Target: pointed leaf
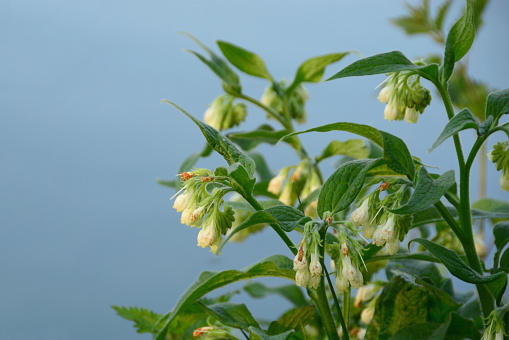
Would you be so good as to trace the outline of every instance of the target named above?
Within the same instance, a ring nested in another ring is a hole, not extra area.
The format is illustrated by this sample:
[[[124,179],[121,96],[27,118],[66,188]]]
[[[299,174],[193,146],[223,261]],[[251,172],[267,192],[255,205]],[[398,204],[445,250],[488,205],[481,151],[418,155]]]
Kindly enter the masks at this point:
[[[409,179],[413,179],[415,175],[415,165],[411,155],[405,143],[399,138],[393,135],[383,131],[379,131],[384,141],[384,159],[388,167],[397,172],[406,175]]]
[[[337,169],[324,183],[320,192],[317,209],[320,217],[327,211],[334,213],[346,209],[356,198],[362,188],[368,172],[370,169],[383,163],[382,159],[364,159],[362,160],[357,160],[346,163]]]
[[[256,180],[250,177],[243,165],[239,163],[235,163],[229,167],[229,177],[232,188],[236,190],[240,194],[244,197],[250,196],[253,190]]]
[[[289,134],[291,132],[288,130],[282,130],[276,131],[270,126],[265,124],[252,131],[246,132],[233,132],[228,134],[228,138],[237,144],[243,149],[247,151],[252,149],[261,143],[267,143],[273,145],[277,143],[281,138]],[[299,141],[291,139],[286,140],[286,142],[291,145],[295,145]]]
[[[339,122],[337,123],[333,123],[302,131],[289,134],[279,140],[282,141],[287,139],[300,134],[311,132],[319,132],[340,131],[344,131],[353,133],[371,140],[379,146],[383,148],[383,140],[379,130],[368,125],[359,124],[346,122]]]
[[[318,82],[320,81],[327,66],[340,60],[351,52],[344,52],[342,53],[333,53],[315,57],[308,59],[301,64],[298,69],[293,83],[290,87],[294,87],[303,82]]]
[[[212,316],[217,319],[220,323],[230,327],[242,329],[247,329],[251,326],[256,327],[261,327],[258,323],[247,308],[245,304],[221,303],[216,304],[208,306],[203,303],[200,303],[200,307],[208,314]]]
[[[434,64],[422,66],[416,65],[409,60],[399,51],[390,52],[379,54],[359,60],[349,65],[328,79],[327,81],[340,78],[356,76],[362,76],[388,73],[402,71],[415,71],[425,78],[432,81],[436,80],[438,76],[438,65]]]
[[[389,209],[392,213],[399,214],[413,214],[423,210],[438,202],[451,186],[455,184],[455,177],[454,170],[450,170],[435,180],[431,177],[425,168],[421,167],[419,170],[416,180],[415,188],[408,202],[404,205],[396,209]]]
[[[235,145],[223,135],[209,125],[199,120],[189,113],[174,103],[167,100],[162,100],[170,104],[179,110],[187,116],[200,128],[208,143],[213,149],[223,156],[229,165],[231,165],[237,162],[241,163],[245,168],[249,176],[254,176],[255,164],[253,160],[241,151],[237,149]]]
[[[486,106],[486,118],[493,116],[496,122],[501,115],[505,114],[509,114],[509,89],[499,90],[500,91],[493,92],[488,95]]]
[[[294,332],[293,330],[288,331],[284,333],[276,335],[269,335],[264,331],[260,328],[250,327],[249,330],[249,340],[285,340],[289,338]]]
[[[463,130],[471,128],[475,129],[479,133],[480,124],[478,120],[471,112],[467,107],[457,114],[449,121],[440,135],[428,151],[428,154],[450,137],[453,136]]]
[[[367,158],[371,152],[369,147],[366,146],[365,140],[361,139],[351,139],[344,142],[334,140],[322,151],[321,155],[315,158],[316,162],[320,162],[324,159],[337,155],[342,155],[349,156],[354,158],[359,159]]]
[[[247,74],[258,77],[264,78],[272,81],[272,78],[266,67],[265,63],[261,57],[250,51],[244,49],[240,47],[224,41],[216,41],[223,54],[229,62],[239,69]]]
[[[311,218],[305,216],[301,211],[289,206],[283,205],[267,208],[265,211],[273,216],[284,231],[289,232],[293,231],[298,225],[303,225],[307,222],[311,220]]]
[[[454,67],[454,63],[462,59],[464,55],[468,52],[475,38],[474,15],[472,0],[466,0],[466,9],[462,16],[453,26],[450,30],[447,36],[444,57],[444,61],[442,73],[442,82],[447,81],[451,75]]]
[[[306,298],[304,296],[300,288],[294,284],[287,285],[274,287],[268,287],[258,282],[253,282],[245,285],[243,288],[251,297],[256,298],[264,298],[269,295],[273,294],[277,294],[286,299],[297,307],[301,307],[307,304]]]
[[[420,238],[416,238],[410,242],[416,242],[422,245],[445,265],[452,275],[466,282],[476,284],[486,284],[496,299],[499,300],[503,293],[507,284],[507,275],[503,272],[487,276],[483,276],[475,271],[470,267],[459,257],[457,253],[445,247],[428,240]]]
[[[270,277],[279,277],[294,280],[295,274],[293,267],[293,261],[286,257],[281,255],[273,255],[243,270],[229,270],[221,272],[212,272],[206,271],[201,274],[196,282],[191,285],[178,301],[172,312],[168,313],[159,320],[157,326],[164,322],[163,329],[156,335],[156,340],[164,340],[171,323],[183,308],[208,293],[216,289],[238,281],[252,278],[265,276]]]

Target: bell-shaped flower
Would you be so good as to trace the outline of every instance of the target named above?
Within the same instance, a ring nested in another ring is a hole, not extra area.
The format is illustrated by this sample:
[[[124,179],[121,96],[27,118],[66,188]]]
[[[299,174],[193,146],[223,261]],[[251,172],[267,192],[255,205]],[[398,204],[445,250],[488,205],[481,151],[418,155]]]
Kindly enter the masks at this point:
[[[385,244],[386,251],[391,255],[395,255],[398,251],[400,246],[399,238],[395,237],[394,238]]]
[[[359,308],[360,307],[362,302],[365,301],[370,300],[374,295],[377,290],[375,285],[371,283],[358,289],[354,302],[354,306],[355,308]]]
[[[284,186],[281,194],[278,200],[287,205],[292,206],[295,204],[297,197],[293,187],[293,182],[289,181],[287,181]]]
[[[190,201],[192,195],[190,192],[186,191],[184,193],[179,195],[175,200],[173,207],[176,211],[180,213],[186,209]]]
[[[419,119],[419,114],[417,110],[413,107],[412,108],[408,107],[407,107],[405,111],[405,118],[408,123],[417,123],[418,117]]]
[[[192,207],[188,207],[182,212],[181,219],[181,224],[184,224],[189,226],[192,222],[191,217],[195,209]]]
[[[350,221],[357,227],[364,225],[365,223],[369,221],[370,216],[369,215],[369,198],[364,200],[360,207],[357,208],[350,216]]]
[[[342,275],[351,282],[355,280],[357,271],[353,265],[352,266],[351,260],[349,256],[344,256],[342,260]]]
[[[310,279],[310,274],[308,269],[306,268],[302,269],[304,270],[299,270],[296,272],[296,276],[295,278],[297,286],[307,287],[305,286],[307,286]]]
[[[389,218],[387,220],[383,226],[381,228],[381,236],[384,242],[388,242],[392,240],[394,237],[395,229],[394,231],[395,220],[394,222],[395,216],[394,214],[390,214]]]
[[[399,112],[398,108],[396,104],[391,102],[392,103],[387,104],[384,111],[384,119],[391,121],[397,120]]]
[[[322,272],[322,267],[319,261],[319,256],[317,251],[315,251],[315,252],[311,254],[311,261],[309,267],[310,272],[311,276],[321,276]]]
[[[379,99],[381,103],[388,103],[392,94],[393,86],[392,84],[387,84],[389,85],[384,86],[380,92],[378,98]]]
[[[362,227],[362,230],[364,234],[365,238],[369,239],[369,238],[373,237],[374,234],[377,229],[377,226],[375,222],[367,221],[369,222],[364,223]]]
[[[282,171],[281,172],[270,180],[269,185],[268,183],[267,191],[275,195],[280,195],[284,180],[286,179],[287,174]]]
[[[339,292],[343,292],[347,291],[350,285],[348,280],[346,277],[339,275],[336,278],[336,286]]]
[[[382,237],[382,229],[381,227],[376,229],[373,235],[373,241],[376,245],[381,247],[382,246],[385,244],[385,240]]]
[[[375,310],[375,306],[373,305],[374,306],[370,306],[362,310],[361,314],[361,318],[360,316],[362,322],[367,325],[370,324],[373,318]]]
[[[308,286],[312,288],[317,289],[319,286],[321,282],[321,276],[315,276],[311,275],[309,280],[308,282]]]
[[[355,273],[354,279],[352,280],[350,280],[350,285],[351,283],[352,287],[358,289],[362,287],[363,285],[363,277],[361,272],[359,271],[361,270],[357,270]]]
[[[299,258],[299,253],[295,256],[293,264],[294,262],[293,268],[296,272],[297,271],[303,270],[308,267],[307,259],[306,258],[305,254],[304,254]]]
[[[213,219],[211,218],[209,222],[203,226],[198,235],[197,239],[198,243],[197,245],[202,247],[203,248],[209,247],[213,245],[216,241],[217,236],[217,232],[215,224]]]
[[[197,226],[201,225],[205,211],[205,206],[201,206],[199,207],[193,211],[189,219],[191,221],[191,225],[193,226]]]

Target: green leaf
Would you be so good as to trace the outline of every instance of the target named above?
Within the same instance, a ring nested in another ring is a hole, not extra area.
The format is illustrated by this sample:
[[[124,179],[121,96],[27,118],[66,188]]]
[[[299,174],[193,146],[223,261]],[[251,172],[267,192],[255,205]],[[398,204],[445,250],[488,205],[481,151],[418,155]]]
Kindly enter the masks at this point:
[[[192,303],[206,294],[216,289],[238,281],[264,276],[269,277],[276,277],[285,278],[290,280],[294,280],[295,274],[293,267],[293,261],[286,257],[281,255],[273,255],[243,270],[229,270],[221,272],[212,272],[206,271],[201,274],[196,282],[195,282],[184,293],[178,301],[172,312],[168,313],[159,320],[157,326],[164,322],[164,325],[157,335],[155,340],[164,340],[168,330],[172,322],[184,307]]]
[[[320,192],[321,189],[316,189],[307,196],[306,197],[304,200],[302,200],[301,204],[298,205],[297,209],[301,211],[305,209],[310,203],[318,199]]]
[[[194,153],[190,155],[185,159],[180,167],[178,172],[180,173],[190,171],[195,164],[198,160],[198,159],[202,157],[206,157],[211,154],[212,149],[207,143],[204,148],[201,152]]]
[[[428,151],[428,154],[450,137],[455,135],[461,131],[466,129],[473,128],[479,135],[479,130],[480,124],[478,120],[467,107],[457,114],[449,121],[440,135]]]
[[[396,209],[389,209],[392,213],[399,214],[413,214],[423,210],[438,202],[451,186],[455,184],[455,177],[454,170],[448,171],[435,180],[430,176],[425,168],[421,167],[418,172],[416,179],[415,188],[410,198],[406,204]]]
[[[482,276],[470,267],[459,257],[457,253],[445,247],[428,240],[420,238],[416,238],[410,242],[416,242],[422,245],[445,265],[452,275],[466,282],[476,284],[488,284],[488,287],[496,299],[498,300],[505,289],[507,282],[507,277],[505,273],[499,273],[487,276]]]
[[[357,160],[346,163],[340,167],[326,180],[321,189],[318,201],[317,211],[321,218],[326,211],[334,213],[345,209],[355,200],[363,186],[368,172],[370,169],[381,164],[384,161],[380,159],[364,159],[362,160]]]
[[[446,339],[447,331],[449,327],[450,321],[451,321],[449,316],[443,324],[431,323],[422,323],[403,328],[397,331],[389,340],[442,340]]]
[[[253,190],[256,180],[251,178],[242,164],[238,163],[235,163],[229,167],[229,177],[232,188],[236,190],[240,194],[244,197],[249,197]]]
[[[409,60],[399,51],[390,52],[379,54],[359,60],[347,66],[331,77],[326,81],[347,77],[372,75],[403,71],[414,71],[426,79],[433,81],[437,79],[438,75],[438,65],[433,64],[422,66],[416,65]]]
[[[311,218],[305,216],[301,211],[289,206],[283,205],[267,208],[265,211],[271,215],[276,219],[278,223],[285,232],[290,232],[294,230],[298,225],[302,225],[311,220]]]
[[[258,323],[247,308],[245,304],[221,303],[216,304],[209,306],[205,305],[204,303],[200,303],[200,307],[208,314],[214,317],[221,323],[227,326],[235,328],[243,329],[247,329],[251,326],[256,327],[261,327]]]
[[[162,100],[170,104],[179,110],[187,116],[198,126],[205,137],[209,145],[216,151],[223,156],[229,165],[231,165],[237,162],[241,163],[245,168],[249,176],[254,176],[255,164],[253,160],[241,151],[237,149],[235,145],[223,135],[219,132],[207,124],[199,120],[189,113],[174,103],[167,100]]]
[[[324,159],[337,155],[342,155],[349,156],[354,158],[359,159],[367,158],[371,152],[370,148],[366,146],[365,140],[361,139],[350,139],[344,142],[335,140],[331,141],[327,147],[322,151],[321,155],[315,158],[316,162],[320,162]]]
[[[444,61],[442,73],[442,82],[446,82],[450,77],[454,67],[454,63],[462,59],[464,55],[468,52],[475,38],[474,15],[472,0],[467,0],[466,9],[462,16],[453,26],[450,30],[447,36],[444,57]]]
[[[224,41],[217,41],[218,46],[228,61],[240,70],[247,74],[258,77],[264,78],[272,81],[272,78],[266,67],[265,63],[261,57],[250,51],[244,49],[240,47]]]
[[[314,305],[310,306],[305,306],[298,309],[296,308],[292,309],[281,316],[278,320],[271,323],[268,328],[267,333],[271,335],[279,334],[291,330],[295,330],[299,327],[303,327],[310,323],[314,317],[315,313],[315,306]]]
[[[414,214],[413,215],[412,227],[422,226],[426,224],[435,223],[443,221],[442,217],[434,207],[430,207]],[[474,220],[490,218],[509,218],[509,212],[495,212],[485,211],[477,209],[471,209],[472,219]],[[447,207],[450,214],[457,220],[458,216],[456,209],[452,207]]]
[[[289,338],[294,332],[293,330],[288,331],[284,333],[276,335],[269,335],[264,331],[260,328],[250,327],[249,330],[249,340],[285,340]]]
[[[489,94],[487,99],[486,106],[486,118],[493,116],[495,121],[497,121],[501,115],[505,114],[509,114],[509,89],[503,89],[505,90],[500,90]]]
[[[182,182],[180,179],[168,180],[161,180],[157,179],[156,182],[161,185],[169,187],[177,191],[179,190]]]
[[[439,31],[441,31],[446,14],[452,3],[452,0],[446,0],[443,4],[439,6],[435,20],[434,24]]]
[[[300,288],[294,284],[292,284],[274,287],[268,287],[260,283],[256,282],[252,282],[245,285],[243,288],[251,297],[256,298],[264,298],[269,295],[274,294],[281,296],[290,302],[296,307],[300,307],[305,306],[307,302]]]
[[[289,134],[279,140],[281,141],[304,133],[313,132],[345,131],[350,132],[369,139],[379,146],[383,148],[383,140],[379,130],[368,125],[359,124],[346,122],[340,122],[336,123],[333,123],[302,131]]]
[[[295,88],[299,84],[303,82],[319,82],[321,79],[327,66],[340,60],[351,52],[345,52],[341,53],[333,53],[315,57],[308,59],[301,64],[298,69],[296,73],[295,78],[292,84],[289,88]]]
[[[494,256],[494,265],[496,269],[498,266],[499,259],[501,252],[505,246],[509,243],[509,221],[503,221],[505,222],[500,222],[495,225],[493,229],[493,234],[495,239],[495,243],[497,250]],[[504,266],[500,265],[500,267],[507,267],[504,262]]]
[[[288,130],[282,130],[276,131],[270,126],[265,124],[252,131],[246,132],[237,132],[229,133],[228,137],[232,141],[239,145],[243,149],[247,151],[252,149],[261,143],[266,143],[274,145],[283,137],[289,134],[291,132]],[[291,145],[295,145],[299,147],[298,140],[292,139],[285,141]]]
[[[451,313],[451,321],[449,327],[447,331],[447,339],[453,338],[457,338],[461,339],[468,338],[475,340],[479,340],[481,337],[477,328],[472,320],[464,317],[457,313]]]
[[[152,333],[152,329],[162,315],[156,313],[147,309],[134,307],[124,307],[112,306],[119,316],[127,320],[135,322],[134,323],[133,327],[135,327],[137,333]]]
[[[383,131],[379,131],[384,141],[384,159],[388,167],[397,172],[406,175],[409,179],[413,179],[415,175],[415,165],[411,155],[405,143],[399,138],[391,134],[387,133]]]

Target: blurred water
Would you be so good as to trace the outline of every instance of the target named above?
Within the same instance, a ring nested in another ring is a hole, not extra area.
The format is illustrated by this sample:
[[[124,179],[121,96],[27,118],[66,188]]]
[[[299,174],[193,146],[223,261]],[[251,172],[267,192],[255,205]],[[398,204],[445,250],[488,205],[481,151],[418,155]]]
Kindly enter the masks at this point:
[[[159,103],[162,98],[171,99],[198,116],[221,91],[220,81],[192,56],[181,49],[199,47],[176,31],[188,31],[210,46],[216,38],[230,41],[259,53],[275,76],[291,78],[300,62],[309,57],[330,52],[355,49],[366,55],[400,49],[412,59],[440,49],[425,38],[409,39],[387,23],[388,18],[404,12],[403,2],[353,2],[259,1],[255,2],[77,1],[6,1],[0,2],[0,160],[0,218],[3,234],[0,240],[0,338],[75,339],[121,338],[126,339],[151,338],[135,334],[129,323],[117,317],[109,305],[135,305],[166,313],[201,271],[242,268],[273,253],[290,254],[269,229],[240,245],[231,243],[219,258],[195,246],[197,232],[179,224],[179,217],[171,207],[172,192],[155,184],[155,178],[172,178],[186,154],[199,150],[205,142],[193,123],[170,107]],[[446,118],[437,99],[415,125],[382,121],[383,106],[375,100],[374,87],[384,78],[357,78],[310,86],[309,127],[340,120],[371,124],[408,140],[412,154],[420,156],[425,164],[438,164],[442,172],[454,166],[451,143],[447,143],[429,155],[425,154]],[[509,47],[498,38],[507,35],[509,26],[505,16],[509,3],[497,1],[487,8],[486,23],[470,56],[471,73],[498,88],[507,87]],[[253,301],[252,310],[257,317],[274,318],[288,305],[282,300]],[[274,170],[298,159],[283,145],[277,148],[261,147]],[[312,153],[318,153],[331,138],[347,139],[347,134],[308,135],[302,138]],[[266,85],[263,80],[247,78],[242,80],[245,91],[257,97]],[[498,189],[498,174],[489,167],[489,197],[508,197]],[[248,123],[252,127],[262,121],[263,114],[250,107]],[[212,168],[225,163],[217,155],[198,164]],[[351,57],[331,68],[329,74],[355,59]],[[233,301],[242,301],[246,296],[236,296]],[[332,160],[325,172],[332,172]]]

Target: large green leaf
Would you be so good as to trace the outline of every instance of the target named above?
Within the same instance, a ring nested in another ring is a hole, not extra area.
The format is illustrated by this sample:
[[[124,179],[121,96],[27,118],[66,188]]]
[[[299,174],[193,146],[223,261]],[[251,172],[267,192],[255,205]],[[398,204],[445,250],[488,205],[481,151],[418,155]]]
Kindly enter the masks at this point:
[[[415,187],[411,197],[406,204],[396,209],[389,209],[389,211],[398,214],[413,214],[423,210],[438,202],[447,191],[455,182],[454,170],[448,171],[441,176],[436,180],[432,178],[424,167],[421,167],[418,172],[415,183]]]
[[[243,270],[229,270],[221,272],[212,272],[206,271],[201,274],[196,282],[193,283],[180,298],[172,311],[163,316],[158,322],[157,327],[164,322],[164,325],[157,335],[155,340],[164,340],[168,330],[172,322],[183,308],[208,293],[216,289],[238,281],[264,276],[269,277],[276,277],[285,278],[290,280],[294,280],[295,274],[293,267],[293,261],[286,257],[281,255],[273,255]]]
[[[217,319],[220,323],[230,327],[242,329],[247,329],[251,326],[256,327],[261,327],[258,323],[247,308],[245,304],[221,303],[216,304],[208,306],[204,303],[200,303],[200,307],[208,314],[212,316]]]
[[[318,201],[317,211],[321,218],[326,211],[334,213],[345,209],[355,200],[363,186],[368,172],[370,169],[383,163],[383,159],[365,159],[361,160],[357,160],[345,163],[340,167],[326,180],[321,189]]]
[[[271,323],[268,328],[267,333],[271,335],[279,334],[291,330],[295,330],[298,328],[306,326],[314,318],[315,312],[315,306],[313,305],[311,306],[304,306],[300,308],[294,308],[287,312],[282,315],[278,320]]]
[[[256,298],[264,298],[269,295],[274,294],[279,295],[287,300],[291,303],[296,307],[301,307],[307,305],[307,302],[300,288],[294,284],[292,284],[274,287],[268,287],[258,282],[253,282],[246,284],[243,288],[251,297]]]
[[[466,9],[462,16],[453,26],[450,30],[447,37],[444,55],[444,63],[442,67],[442,81],[445,82],[450,78],[454,67],[454,63],[462,59],[464,55],[468,52],[473,42],[475,37],[474,17],[473,0],[466,0]]]
[[[254,185],[256,181],[255,179],[250,177],[245,168],[241,163],[235,163],[230,166],[228,170],[231,187],[236,190],[240,194],[244,197],[249,197],[253,191]]]
[[[278,205],[266,209],[265,211],[272,215],[276,219],[278,223],[284,231],[289,232],[293,231],[298,225],[302,225],[311,220],[311,218],[305,216],[301,211],[296,209],[296,208],[284,205]]]
[[[354,158],[359,159],[367,158],[370,154],[371,150],[366,144],[365,140],[361,139],[350,139],[344,142],[335,140],[331,141],[328,146],[324,149],[320,155],[315,158],[316,162],[320,162],[324,159],[337,155],[342,155],[349,156]]]
[[[313,132],[345,131],[350,132],[369,139],[379,146],[383,148],[383,140],[379,130],[368,125],[359,124],[346,122],[338,122],[334,123],[325,125],[302,131],[292,133],[287,135],[281,139],[281,141],[304,133]]]
[[[475,129],[478,134],[480,124],[478,120],[467,107],[457,114],[449,121],[440,135],[429,150],[428,149],[428,153],[432,151],[450,137],[453,136],[463,130],[471,128]]]
[[[388,167],[397,172],[403,174],[407,176],[411,179],[413,179],[415,175],[415,165],[411,155],[405,143],[399,138],[393,135],[383,131],[379,131],[382,137],[384,142],[384,159]]]
[[[389,340],[442,340],[446,339],[447,331],[449,327],[450,321],[450,316],[445,322],[441,324],[433,323],[426,322],[426,323],[415,324],[404,328],[399,329]]]
[[[245,168],[249,176],[253,176],[255,171],[255,165],[254,161],[240,150],[227,138],[209,125],[199,120],[189,113],[171,101],[163,100],[165,102],[169,103],[187,116],[198,126],[205,137],[209,145],[216,151],[223,156],[229,165],[231,165],[237,162],[241,163]]]
[[[347,66],[337,73],[330,77],[327,81],[340,78],[356,76],[362,76],[380,74],[403,71],[415,71],[428,80],[435,81],[438,77],[438,65],[434,64],[419,66],[413,63],[409,60],[399,51],[391,51],[393,52],[382,53],[359,60]]]
[[[308,59],[301,64],[298,69],[296,73],[295,78],[289,89],[293,89],[303,82],[319,82],[321,79],[327,66],[342,59],[342,58],[351,52],[344,52],[342,53],[333,53],[315,57]]]
[[[234,132],[227,134],[228,138],[237,144],[243,149],[247,151],[252,149],[261,143],[267,143],[273,145],[277,143],[281,138],[289,134],[291,132],[288,130],[283,130],[275,131],[270,125],[264,124],[252,131],[246,132]],[[284,141],[300,150],[300,142],[296,139],[288,139]]]
[[[499,273],[487,276],[483,276],[475,271],[470,267],[459,257],[457,253],[443,246],[422,238],[418,238],[411,241],[412,242],[417,242],[423,246],[443,263],[452,275],[466,282],[476,284],[486,284],[496,299],[499,300],[507,284],[507,277],[505,273]]]
[[[486,118],[493,116],[496,122],[500,116],[504,114],[509,114],[509,89],[503,89],[505,90],[500,90],[489,94],[487,99],[486,106]]]
[[[240,70],[250,75],[267,79],[272,81],[272,78],[266,67],[266,66],[262,58],[256,54],[252,52],[230,43],[223,41],[217,41],[218,46],[228,61]]]

